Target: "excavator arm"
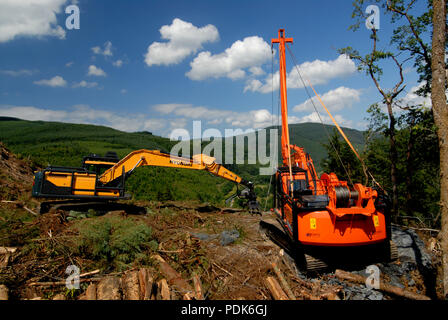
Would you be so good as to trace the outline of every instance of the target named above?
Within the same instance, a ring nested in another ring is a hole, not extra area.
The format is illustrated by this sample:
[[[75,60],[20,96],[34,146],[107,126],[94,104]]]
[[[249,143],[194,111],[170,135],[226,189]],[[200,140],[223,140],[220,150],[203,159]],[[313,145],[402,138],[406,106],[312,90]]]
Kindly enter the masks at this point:
[[[146,166],[153,166],[188,169],[195,170],[204,170],[209,172],[214,175],[236,183],[246,185],[248,183],[243,179],[223,166],[214,162],[215,158],[203,154],[195,155],[191,158],[192,159],[174,156],[170,154],[161,152],[157,150],[151,150],[141,149],[130,153],[113,166],[107,170],[99,177],[99,181],[105,185],[117,179],[121,179],[123,174],[123,173],[127,176],[133,172],[137,167]]]
[[[153,166],[188,169],[195,170],[204,170],[216,176],[246,187],[246,189],[237,192],[236,196],[247,199],[249,210],[254,212],[259,211],[259,205],[255,195],[253,183],[242,178],[226,168],[222,165],[215,162],[215,158],[202,154],[195,155],[191,158],[180,157],[154,150],[141,149],[132,152],[118,162],[113,166],[107,170],[99,177],[99,181],[104,185],[108,185],[116,181],[128,177],[137,167],[146,166]]]

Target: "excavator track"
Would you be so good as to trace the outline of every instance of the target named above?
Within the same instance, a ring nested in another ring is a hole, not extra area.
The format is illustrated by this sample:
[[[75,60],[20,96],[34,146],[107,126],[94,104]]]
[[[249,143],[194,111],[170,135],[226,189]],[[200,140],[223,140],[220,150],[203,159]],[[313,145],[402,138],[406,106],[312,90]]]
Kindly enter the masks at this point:
[[[272,219],[267,219],[263,220],[260,220],[260,229],[267,237],[281,248],[287,252],[296,262],[299,268],[304,271],[312,272],[316,272],[324,270],[328,268],[327,263],[321,259],[315,257],[310,254],[304,253],[303,249],[304,248],[297,244],[294,244],[292,240],[285,231],[282,226],[281,221]]]
[[[394,261],[398,259],[398,249],[395,243],[391,240],[390,239],[388,250],[386,250],[386,261],[387,259],[390,261]]]
[[[398,259],[398,249],[394,242],[392,241],[390,241],[391,245],[391,251],[390,249],[391,255],[391,260],[393,261]]]
[[[41,202],[38,208],[38,214],[53,213],[59,210],[68,211],[72,210],[77,211],[86,211],[92,209],[99,211],[105,211],[121,210],[125,211],[130,214],[137,214],[146,212],[144,208],[136,205],[107,201],[89,201],[59,200],[61,201],[54,200],[56,201],[49,201]]]
[[[304,254],[305,261],[306,265],[306,271],[311,272],[315,272],[322,271],[328,268],[329,267],[327,263],[322,260],[312,256],[308,254]]]
[[[290,239],[287,235],[282,229],[280,225],[276,220],[270,219],[260,220],[260,231],[264,234],[273,242],[288,253],[292,258],[295,254],[294,250],[295,251]]]
[[[339,265],[343,261],[352,266],[361,265],[366,265],[374,263],[395,261],[398,257],[398,253],[397,246],[391,241],[387,244],[374,245],[369,247],[357,248],[342,248],[341,252],[333,248],[320,248],[306,247],[294,242],[290,237],[279,219],[268,219],[260,220],[260,230],[272,241],[287,252],[296,262],[299,269],[305,272],[314,273],[324,271]],[[372,257],[378,258],[374,261]],[[344,259],[340,258],[344,255]]]

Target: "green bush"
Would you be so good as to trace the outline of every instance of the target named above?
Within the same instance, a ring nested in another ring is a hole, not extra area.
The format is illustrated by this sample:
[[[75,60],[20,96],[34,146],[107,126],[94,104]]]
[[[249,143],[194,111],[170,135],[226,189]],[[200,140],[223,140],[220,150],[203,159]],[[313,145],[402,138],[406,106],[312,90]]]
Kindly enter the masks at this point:
[[[114,217],[103,217],[92,219],[87,219],[78,221],[71,227],[79,233],[75,238],[72,250],[76,254],[78,254],[85,258],[94,260],[107,269],[113,269],[124,270],[133,262],[137,259],[144,259],[146,255],[142,253],[145,249],[157,250],[157,242],[152,239],[152,229],[141,221],[112,216]]]
[[[22,246],[28,243],[31,238],[38,237],[39,233],[39,228],[36,226],[30,223],[35,217],[29,213],[22,210],[12,210],[0,208],[0,246],[5,246],[9,247]]]

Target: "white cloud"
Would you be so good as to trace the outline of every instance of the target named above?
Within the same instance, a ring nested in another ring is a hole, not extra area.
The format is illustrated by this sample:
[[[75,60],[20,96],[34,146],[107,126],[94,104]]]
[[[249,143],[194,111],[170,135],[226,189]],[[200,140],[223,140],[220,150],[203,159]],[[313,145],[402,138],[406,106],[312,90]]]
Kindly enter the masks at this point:
[[[269,110],[263,108],[247,111],[236,111],[216,109],[188,104],[170,103],[172,104],[160,104],[152,106],[152,110],[161,114],[165,118],[171,116],[172,128],[177,128],[184,127],[186,123],[196,120],[201,120],[206,126],[224,129],[223,128],[259,129],[281,124],[281,117],[276,114],[272,114]],[[311,122],[321,123],[320,118],[315,111],[302,116],[288,115],[288,124]],[[345,119],[341,114],[334,114],[333,116],[340,125],[346,127],[353,127],[354,125],[358,128],[362,129],[364,125],[361,123],[355,123],[351,120]],[[330,117],[320,112],[321,119],[324,123],[334,125]],[[178,122],[178,126],[174,125]]]
[[[47,86],[54,87],[65,87],[67,83],[61,76],[54,76],[53,78],[49,79],[44,79],[37,81],[32,82],[37,85]]]
[[[92,47],[91,49],[93,52],[95,54],[107,56],[111,56],[113,55],[112,50],[112,45],[111,41],[104,42],[103,49],[99,46]]]
[[[315,111],[311,113],[300,118],[299,123],[312,122],[317,123],[321,123],[321,118],[323,123],[328,124],[334,125],[330,117],[321,113],[319,113],[320,115],[320,119],[318,114]],[[340,126],[348,127],[352,127],[353,123],[352,120],[348,120],[346,119],[342,116],[338,114],[334,115],[333,116]]]
[[[252,75],[257,76],[259,76],[265,74],[264,70],[261,67],[257,66],[252,66],[254,67],[250,67],[249,70],[250,71]]]
[[[356,72],[356,65],[347,55],[341,55],[334,60],[327,61],[315,60],[311,62],[305,62],[299,65],[299,69],[305,82],[308,81],[313,85],[324,84],[335,78],[348,76]],[[252,79],[247,82],[244,91],[253,91],[255,92],[268,93],[279,89],[279,72],[277,71],[272,79],[272,74],[269,74],[265,79],[264,83],[256,79]],[[288,89],[299,88],[303,88],[303,84],[295,67],[292,67],[290,71],[287,75],[287,85]]]
[[[114,66],[118,68],[119,68],[123,65],[123,61],[119,59],[117,60],[112,63],[113,65]]]
[[[126,89],[121,89],[120,93],[125,94],[128,92]]]
[[[20,36],[35,37],[52,36],[60,39],[64,39],[66,34],[65,30],[57,24],[57,19],[56,15],[62,12],[63,5],[68,1],[66,0],[2,0],[0,3],[0,42],[5,42],[10,41]]]
[[[259,91],[265,93],[265,91],[266,89],[266,88],[270,89],[266,86],[268,85],[263,85],[263,84],[260,80],[256,79],[252,79],[248,80],[244,89],[244,92],[248,91],[257,92]],[[266,91],[267,92],[269,92],[270,91]]]
[[[37,70],[21,69],[19,70],[0,70],[0,73],[3,74],[16,77],[21,76],[28,76],[37,73]]]
[[[425,98],[414,93],[426,85],[426,82],[422,82],[416,86],[412,87],[405,96],[397,101],[397,104],[403,107],[411,106],[416,106],[423,105],[421,106],[432,107],[431,96],[429,93]]]
[[[70,67],[75,63],[72,61],[69,62],[65,64],[66,67]]]
[[[149,46],[145,55],[145,62],[148,66],[157,65],[165,65],[178,64],[185,58],[191,54],[202,48],[203,43],[214,42],[219,39],[219,34],[217,28],[210,24],[203,27],[199,28],[190,23],[175,17],[171,25],[163,25],[160,29],[161,38],[169,41],[167,42],[154,42]]]
[[[93,88],[98,86],[98,83],[96,82],[88,82],[84,80],[83,80],[78,83],[75,83],[71,86],[74,88],[82,87],[83,88]]]
[[[211,78],[227,77],[233,79],[241,78],[245,76],[245,72],[243,69],[249,68],[252,73],[260,73],[261,68],[258,68],[270,59],[271,55],[270,45],[260,37],[256,36],[251,36],[235,42],[222,53],[213,55],[208,51],[200,52],[190,64],[191,70],[185,74],[192,80],[203,80],[207,78]]]
[[[322,100],[326,106],[330,111],[336,111],[341,110],[347,107],[351,107],[355,103],[360,101],[361,90],[354,89],[341,86],[336,89],[328,91],[321,96]],[[317,109],[323,111],[323,108],[317,98],[313,96],[312,101],[309,99],[302,103],[292,108],[292,110],[297,112],[314,111],[314,108],[312,102],[313,101]]]
[[[143,114],[120,114],[109,111],[94,109],[87,105],[76,105],[67,110],[61,110],[45,108],[39,108],[32,106],[0,106],[0,116],[16,117],[21,119],[35,121],[35,120],[52,121],[57,121],[73,123],[81,123],[88,124],[105,125],[119,130],[131,132],[140,131],[151,131],[151,132],[163,130],[168,126],[164,119],[159,119],[149,118]]]
[[[97,67],[94,65],[90,65],[88,68],[88,75],[91,76],[106,76],[106,74],[101,68]]]
[[[225,125],[229,127],[240,128],[250,128],[257,129],[267,127],[272,125],[278,123],[278,119],[277,115],[273,115],[266,109],[261,109],[242,112],[209,108],[202,106],[194,106],[190,104],[160,104],[153,106],[153,110],[154,110],[164,115],[169,115],[178,117],[183,120],[185,119],[196,120],[202,120],[211,125]],[[292,123],[300,121],[300,118],[291,115],[288,120]]]

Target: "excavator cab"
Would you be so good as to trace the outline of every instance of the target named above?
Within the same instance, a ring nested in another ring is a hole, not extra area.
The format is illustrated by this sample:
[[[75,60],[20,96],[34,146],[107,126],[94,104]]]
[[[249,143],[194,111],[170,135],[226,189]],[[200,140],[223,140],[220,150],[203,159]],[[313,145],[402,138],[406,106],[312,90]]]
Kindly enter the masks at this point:
[[[96,154],[91,154],[83,158],[82,162],[81,167],[91,171],[95,171],[99,175],[100,175],[113,166],[120,160],[116,152],[109,151],[103,156]]]
[[[130,198],[125,193],[125,183],[124,179],[117,180],[114,186],[107,186],[98,181],[98,177],[103,172],[114,166],[119,160],[117,153],[108,151],[105,156],[94,154],[84,157],[80,167],[72,167],[50,166],[41,171],[35,171],[32,192],[32,196],[40,198],[73,199],[86,200],[94,199],[103,200],[116,200]]]

